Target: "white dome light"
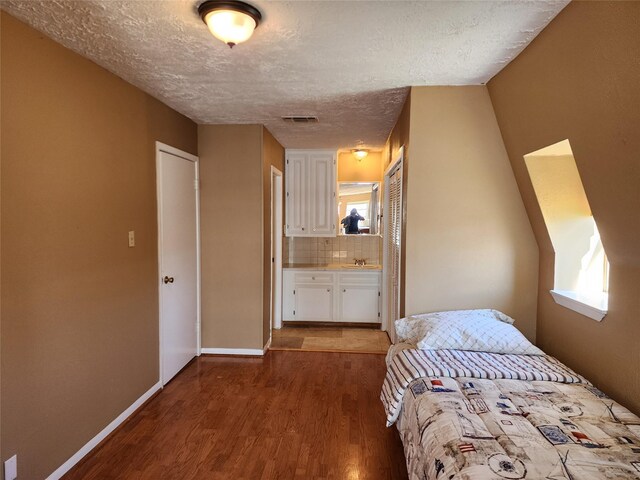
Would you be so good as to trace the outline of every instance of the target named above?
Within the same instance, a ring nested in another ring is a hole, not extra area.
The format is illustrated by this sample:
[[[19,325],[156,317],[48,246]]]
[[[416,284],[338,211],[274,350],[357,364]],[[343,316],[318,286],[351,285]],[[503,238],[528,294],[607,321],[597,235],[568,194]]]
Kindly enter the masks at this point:
[[[240,1],[209,0],[199,6],[198,10],[202,19],[207,25],[211,33],[217,38],[221,40],[232,48],[232,47],[249,39],[259,24],[261,19],[261,14],[255,7]]]
[[[369,152],[365,149],[355,149],[353,150],[352,151],[353,155],[360,161],[367,157]]]

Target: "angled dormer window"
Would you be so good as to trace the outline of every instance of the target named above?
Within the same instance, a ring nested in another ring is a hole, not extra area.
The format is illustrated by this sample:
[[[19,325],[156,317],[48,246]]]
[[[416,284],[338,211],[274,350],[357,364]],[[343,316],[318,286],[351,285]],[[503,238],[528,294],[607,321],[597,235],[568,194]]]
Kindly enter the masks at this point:
[[[551,292],[555,301],[582,314],[599,321],[606,315],[608,306],[608,263],[605,251],[585,192],[580,177],[569,141],[565,140],[523,156],[525,161],[534,189],[555,253],[554,288]]]

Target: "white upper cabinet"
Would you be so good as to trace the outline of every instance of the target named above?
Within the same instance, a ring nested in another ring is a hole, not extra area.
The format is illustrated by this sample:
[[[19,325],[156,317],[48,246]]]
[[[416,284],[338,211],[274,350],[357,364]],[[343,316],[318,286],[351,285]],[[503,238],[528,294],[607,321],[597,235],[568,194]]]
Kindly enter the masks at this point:
[[[287,152],[285,173],[286,189],[286,236],[302,236],[307,235],[309,230],[308,213],[309,172],[308,167],[308,155],[301,153]]]
[[[286,171],[285,175],[287,187],[286,200],[286,236],[335,236],[337,231],[335,223],[336,215],[336,152],[328,150],[286,150]]]
[[[311,235],[318,236],[335,236],[337,231],[335,224],[337,216],[336,213],[336,157],[335,152],[315,152],[310,154],[310,173],[309,177],[310,183],[310,199],[309,206],[311,230]]]

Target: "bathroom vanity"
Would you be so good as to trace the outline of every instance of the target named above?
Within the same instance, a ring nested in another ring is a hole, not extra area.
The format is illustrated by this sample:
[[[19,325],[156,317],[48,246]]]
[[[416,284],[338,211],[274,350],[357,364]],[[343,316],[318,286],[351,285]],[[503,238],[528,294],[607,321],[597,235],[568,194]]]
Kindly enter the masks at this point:
[[[283,322],[321,322],[381,324],[381,266],[377,265],[360,266],[343,264],[334,264],[330,265],[288,265],[283,268]]]

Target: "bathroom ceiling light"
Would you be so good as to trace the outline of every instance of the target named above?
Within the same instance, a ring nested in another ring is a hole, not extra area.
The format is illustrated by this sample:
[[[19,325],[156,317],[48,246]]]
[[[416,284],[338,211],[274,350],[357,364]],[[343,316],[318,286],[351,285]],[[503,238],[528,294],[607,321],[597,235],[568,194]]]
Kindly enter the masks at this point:
[[[364,149],[356,149],[352,150],[353,155],[359,160],[361,160],[365,158],[368,154],[369,153],[368,150]]]
[[[198,12],[212,34],[217,38],[221,40],[232,48],[234,46],[249,39],[259,24],[262,18],[260,11],[248,4],[241,1],[233,0],[209,0],[201,4],[198,8]]]

